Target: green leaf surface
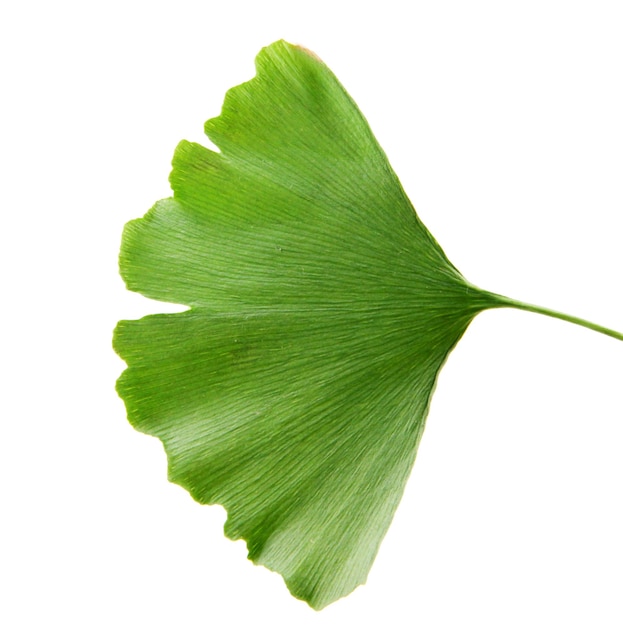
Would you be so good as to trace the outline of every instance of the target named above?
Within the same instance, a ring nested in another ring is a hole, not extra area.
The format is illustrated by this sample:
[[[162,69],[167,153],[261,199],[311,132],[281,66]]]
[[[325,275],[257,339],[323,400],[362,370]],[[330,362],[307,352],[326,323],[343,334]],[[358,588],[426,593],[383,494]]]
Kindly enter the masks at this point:
[[[329,69],[308,50],[278,41],[257,55],[257,76],[228,92],[220,116],[205,123],[206,134],[221,152],[183,141],[177,146],[170,178],[174,197],[158,202],[144,217],[125,225],[119,268],[128,288],[151,298],[190,306],[187,312],[119,322],[113,344],[128,366],[117,384],[134,428],[162,439],[168,458],[170,480],[185,487],[199,503],[224,505],[228,513],[226,536],[247,541],[250,559],[282,574],[292,594],[319,610],[364,582],[400,499],[414,460],[439,370],[474,316],[485,308],[519,304],[474,288],[453,266],[418,217],[359,110]]]

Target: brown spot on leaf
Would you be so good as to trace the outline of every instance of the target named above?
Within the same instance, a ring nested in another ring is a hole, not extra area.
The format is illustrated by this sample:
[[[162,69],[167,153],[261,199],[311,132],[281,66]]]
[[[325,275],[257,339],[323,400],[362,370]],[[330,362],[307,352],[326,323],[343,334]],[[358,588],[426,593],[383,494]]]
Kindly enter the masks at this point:
[[[320,57],[314,52],[303,46],[297,44],[295,47],[303,52],[307,54],[319,62],[324,64],[324,63]]]

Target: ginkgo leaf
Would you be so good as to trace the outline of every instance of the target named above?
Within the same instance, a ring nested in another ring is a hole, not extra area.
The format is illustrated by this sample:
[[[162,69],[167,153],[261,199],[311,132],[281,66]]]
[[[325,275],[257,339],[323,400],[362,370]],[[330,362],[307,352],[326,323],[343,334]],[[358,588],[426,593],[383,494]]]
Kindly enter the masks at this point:
[[[227,511],[226,536],[247,541],[250,559],[280,573],[293,594],[318,610],[363,584],[400,499],[416,454],[439,369],[475,315],[488,307],[516,306],[581,323],[621,339],[619,334],[570,317],[520,303],[474,288],[453,266],[418,217],[359,110],[329,69],[309,51],[280,41],[260,51],[255,78],[229,91],[220,116],[207,122],[204,130],[220,152],[184,141],[177,147],[170,179],[174,197],[158,202],[144,217],[125,225],[119,268],[128,288],[159,300],[187,305],[189,311],[118,323],[113,346],[128,365],[117,384],[134,428],[162,439],[168,458],[170,480],[185,487],[199,503],[221,503]]]

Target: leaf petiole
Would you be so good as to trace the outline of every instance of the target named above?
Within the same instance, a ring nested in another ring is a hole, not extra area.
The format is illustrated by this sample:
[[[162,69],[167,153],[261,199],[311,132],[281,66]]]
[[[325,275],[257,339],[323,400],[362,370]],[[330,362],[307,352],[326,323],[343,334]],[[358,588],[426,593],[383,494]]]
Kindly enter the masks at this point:
[[[498,302],[500,307],[509,307],[527,311],[537,313],[565,321],[581,326],[614,338],[623,341],[623,333],[613,330],[578,317],[559,312],[554,310],[539,306],[525,303],[502,296],[496,294],[495,297]]]

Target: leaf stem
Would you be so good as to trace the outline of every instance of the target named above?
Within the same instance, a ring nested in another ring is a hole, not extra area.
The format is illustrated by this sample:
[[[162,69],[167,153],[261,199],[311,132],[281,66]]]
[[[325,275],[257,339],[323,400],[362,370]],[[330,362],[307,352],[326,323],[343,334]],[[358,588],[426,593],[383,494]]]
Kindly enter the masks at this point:
[[[554,310],[539,306],[525,303],[502,296],[496,294],[495,297],[501,307],[510,307],[531,312],[537,313],[565,321],[581,326],[614,338],[623,341],[623,333],[619,332],[613,330],[578,317],[559,312]]]

